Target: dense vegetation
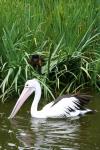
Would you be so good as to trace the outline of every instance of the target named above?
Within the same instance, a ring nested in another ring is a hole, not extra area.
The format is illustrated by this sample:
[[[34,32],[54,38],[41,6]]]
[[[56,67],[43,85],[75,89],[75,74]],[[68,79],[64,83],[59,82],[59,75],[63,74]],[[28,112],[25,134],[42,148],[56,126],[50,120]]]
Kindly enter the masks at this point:
[[[18,94],[22,88],[26,80],[31,79],[35,77],[38,78],[43,86],[42,88],[45,96],[59,94],[73,92],[77,92],[81,88],[87,86],[95,87],[96,89],[100,90],[100,1],[98,0],[40,0],[0,0],[0,84],[1,92],[0,90],[2,100],[6,99],[10,96]],[[32,54],[36,54],[41,55],[45,62],[42,67],[42,74],[39,74],[27,61]]]

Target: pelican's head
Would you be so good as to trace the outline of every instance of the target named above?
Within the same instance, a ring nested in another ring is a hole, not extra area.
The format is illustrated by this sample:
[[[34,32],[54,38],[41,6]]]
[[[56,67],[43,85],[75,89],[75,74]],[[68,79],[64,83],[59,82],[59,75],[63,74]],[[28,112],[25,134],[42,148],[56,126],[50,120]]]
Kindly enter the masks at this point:
[[[27,80],[24,87],[24,88],[28,89],[27,88],[34,90],[32,92],[36,90],[36,89],[40,84],[38,80],[34,78],[35,79]]]
[[[33,80],[28,80],[25,84],[24,88],[20,96],[13,109],[9,117],[9,118],[13,118],[19,110],[23,104],[27,99],[33,92],[34,90],[35,92],[37,88],[41,86],[40,85],[37,79],[31,79]]]

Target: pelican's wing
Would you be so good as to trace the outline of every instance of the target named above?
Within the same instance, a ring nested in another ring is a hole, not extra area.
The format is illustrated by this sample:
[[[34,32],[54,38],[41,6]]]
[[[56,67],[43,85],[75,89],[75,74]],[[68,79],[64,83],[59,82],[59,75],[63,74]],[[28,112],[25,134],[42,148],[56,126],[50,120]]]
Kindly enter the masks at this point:
[[[54,101],[53,105],[54,105],[60,101],[64,98],[66,98],[68,101],[69,98],[73,98],[73,97],[77,99],[80,105],[80,106],[84,106],[85,105],[90,101],[90,97],[92,96],[88,95],[80,95],[74,94],[76,95],[66,95],[60,96]]]
[[[51,107],[50,110],[49,114],[51,118],[52,117],[66,117],[75,116],[79,115],[81,111],[85,110],[86,111],[86,109],[84,109],[84,107],[89,101],[89,97],[85,96],[76,95],[72,96],[68,95],[70,96],[63,95],[65,96],[58,97],[54,102]]]

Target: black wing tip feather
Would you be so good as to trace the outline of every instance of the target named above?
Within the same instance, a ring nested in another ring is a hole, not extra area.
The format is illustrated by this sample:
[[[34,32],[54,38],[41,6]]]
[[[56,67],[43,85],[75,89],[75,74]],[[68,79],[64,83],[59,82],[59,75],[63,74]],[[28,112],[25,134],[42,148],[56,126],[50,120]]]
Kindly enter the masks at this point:
[[[93,96],[85,94],[74,94],[73,96],[77,98],[80,102],[81,105],[85,105],[90,102],[90,101]]]

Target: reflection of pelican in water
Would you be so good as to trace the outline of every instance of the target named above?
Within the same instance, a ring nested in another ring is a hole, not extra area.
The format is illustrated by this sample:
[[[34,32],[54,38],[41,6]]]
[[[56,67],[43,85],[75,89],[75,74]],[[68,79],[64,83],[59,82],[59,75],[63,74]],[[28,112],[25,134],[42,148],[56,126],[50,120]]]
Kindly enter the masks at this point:
[[[61,97],[59,97],[54,101],[53,101],[48,104],[40,111],[37,110],[38,104],[41,97],[41,87],[39,81],[36,79],[31,79],[33,80],[28,80],[25,85],[24,89],[17,102],[9,118],[13,118],[16,114],[22,105],[29,96],[35,91],[35,95],[34,100],[31,107],[31,116],[35,118],[62,118],[73,117],[86,114],[86,113],[93,112],[92,110],[83,107],[89,102],[89,97],[85,95],[86,96],[74,95],[65,95]]]
[[[69,119],[65,120],[47,119],[48,120],[42,119],[37,119],[31,118],[31,121],[28,117],[28,121],[25,119],[15,118],[17,119],[11,120],[12,127],[16,130],[16,137],[21,145],[18,146],[22,147],[22,149],[26,148],[26,149],[30,148],[31,149],[42,150],[47,150],[48,148],[52,149],[53,147],[64,148],[68,147],[70,149],[71,147],[71,150],[76,150],[73,148],[78,146],[79,145],[75,146],[76,139],[79,134],[80,126],[79,119],[77,120],[73,120]]]
[[[56,146],[60,148],[65,147],[74,147],[75,141],[75,139],[79,132],[80,126],[79,122],[76,121],[78,120],[65,120],[67,121],[61,120],[52,120],[50,119],[45,122],[42,122],[42,124],[38,123],[41,121],[39,120],[37,120],[31,119],[32,124],[31,125],[31,129],[32,129],[36,136],[35,145],[33,146],[37,147],[41,148],[40,149],[44,147],[46,148],[46,144],[48,149],[48,147]]]

